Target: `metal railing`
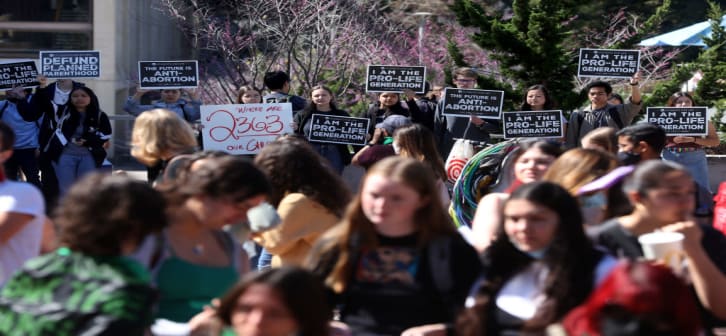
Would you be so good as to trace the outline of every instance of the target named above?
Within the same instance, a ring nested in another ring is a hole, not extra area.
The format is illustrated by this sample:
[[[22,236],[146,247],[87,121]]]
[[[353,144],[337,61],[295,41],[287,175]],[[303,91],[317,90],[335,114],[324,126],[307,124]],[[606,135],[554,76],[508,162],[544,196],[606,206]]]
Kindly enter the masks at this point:
[[[112,147],[109,151],[109,160],[113,163],[114,169],[145,169],[143,165],[130,155],[131,143],[131,134],[135,117],[130,115],[109,115],[110,120],[113,132],[111,142]]]

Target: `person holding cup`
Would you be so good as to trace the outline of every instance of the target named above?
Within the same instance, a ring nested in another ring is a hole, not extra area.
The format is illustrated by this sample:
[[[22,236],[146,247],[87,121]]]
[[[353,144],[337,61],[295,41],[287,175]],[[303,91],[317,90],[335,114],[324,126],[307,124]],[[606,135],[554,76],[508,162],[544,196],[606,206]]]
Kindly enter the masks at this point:
[[[677,249],[661,253],[663,263],[673,264],[675,255],[680,255],[688,261],[688,273],[700,303],[706,310],[704,317],[704,326],[711,327],[726,324],[726,291],[722,291],[726,283],[726,237],[711,227],[697,225],[692,216],[695,206],[695,183],[685,167],[673,162],[656,160],[649,160],[638,165],[632,174],[624,181],[623,190],[633,206],[632,212],[624,216],[614,218],[602,224],[592,235],[595,241],[615,255],[633,260],[645,257],[658,258],[659,247],[669,244]],[[665,241],[666,237],[656,237],[661,244],[654,244],[652,235],[642,236],[651,233],[660,229],[662,236],[679,236],[672,233],[679,233],[683,239],[671,239],[669,243]]]

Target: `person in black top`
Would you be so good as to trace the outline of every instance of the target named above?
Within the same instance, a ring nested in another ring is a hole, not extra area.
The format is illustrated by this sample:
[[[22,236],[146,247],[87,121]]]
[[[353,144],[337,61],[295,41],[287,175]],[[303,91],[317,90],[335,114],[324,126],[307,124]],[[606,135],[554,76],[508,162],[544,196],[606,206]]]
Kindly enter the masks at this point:
[[[602,224],[592,235],[595,241],[615,255],[633,260],[643,257],[643,252],[637,237],[655,230],[674,231],[684,233],[683,249],[688,262],[688,272],[700,303],[705,308],[703,316],[705,327],[726,326],[726,293],[723,289],[726,285],[726,236],[709,226],[700,226],[692,219],[695,206],[695,185],[687,170],[679,164],[667,161],[650,160],[640,164],[624,183],[623,189],[633,206],[633,210],[630,214],[612,219]]]
[[[477,253],[458,233],[441,204],[431,168],[411,158],[390,157],[380,161],[370,168],[363,181],[360,193],[350,205],[340,224],[323,235],[311,252],[308,264],[320,276],[331,291],[331,297],[340,308],[341,321],[347,324],[354,335],[415,335],[431,332],[443,333],[451,327],[472,283],[481,269]]]

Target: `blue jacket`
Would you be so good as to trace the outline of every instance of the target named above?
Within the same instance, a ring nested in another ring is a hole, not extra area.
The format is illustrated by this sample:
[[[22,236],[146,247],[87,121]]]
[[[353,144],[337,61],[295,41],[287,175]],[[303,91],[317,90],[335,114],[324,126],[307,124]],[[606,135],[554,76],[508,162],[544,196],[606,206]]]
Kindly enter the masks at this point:
[[[125,111],[134,116],[139,116],[142,112],[158,108],[168,109],[178,114],[181,118],[190,122],[197,122],[200,118],[200,107],[203,103],[197,100],[187,101],[183,99],[179,99],[177,102],[169,104],[162,101],[159,101],[150,105],[141,105],[139,101],[129,97],[123,108]]]
[[[0,102],[1,120],[11,127],[14,131],[16,135],[16,140],[14,146],[15,149],[21,149],[38,148],[38,139],[40,123],[30,111],[30,105],[27,100],[7,100]]]

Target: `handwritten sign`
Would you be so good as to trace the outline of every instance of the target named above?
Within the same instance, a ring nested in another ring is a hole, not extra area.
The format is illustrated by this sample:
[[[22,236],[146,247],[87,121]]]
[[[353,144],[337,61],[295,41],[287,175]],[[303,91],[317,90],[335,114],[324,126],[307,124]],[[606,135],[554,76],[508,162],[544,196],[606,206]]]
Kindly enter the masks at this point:
[[[151,62],[143,61],[138,62],[138,76],[141,89],[164,89],[187,88],[196,88],[198,85],[198,63],[195,59],[190,61],[155,61]]]
[[[311,130],[309,136],[310,142],[317,142],[358,145],[365,145],[370,119],[327,115],[321,114],[313,114],[311,120]]]
[[[35,62],[31,61],[27,61],[25,62],[5,63],[0,65],[0,90],[4,90],[11,89],[18,86],[27,87],[31,87],[39,85],[38,80],[37,82],[38,73]]]
[[[366,92],[403,92],[404,89],[410,89],[417,93],[421,94],[425,93],[425,82],[426,68],[423,66],[397,66],[375,65],[370,65],[367,67],[366,86]]]
[[[443,114],[449,116],[466,116],[475,115],[484,118],[495,119],[499,119],[501,115],[504,93],[503,91],[489,90],[468,89],[446,88],[443,94]]]
[[[564,136],[563,127],[563,119],[561,110],[552,110],[548,111],[503,112],[504,136],[505,139],[518,138],[543,138],[560,137]]]
[[[40,51],[41,73],[48,78],[100,78],[100,51]]]
[[[595,49],[581,48],[578,66],[578,77],[614,77],[619,78],[623,77],[627,78],[631,77],[638,71],[640,62],[640,50]]]
[[[265,104],[201,105],[201,119],[203,127],[202,132],[204,149],[225,151],[233,155],[256,154],[268,143],[273,141],[281,135],[294,132],[291,127],[292,121],[292,107],[290,103],[271,103]]]
[[[708,132],[708,120],[706,107],[647,107],[646,117],[648,122],[658,125],[664,129],[669,136],[705,136]]]

